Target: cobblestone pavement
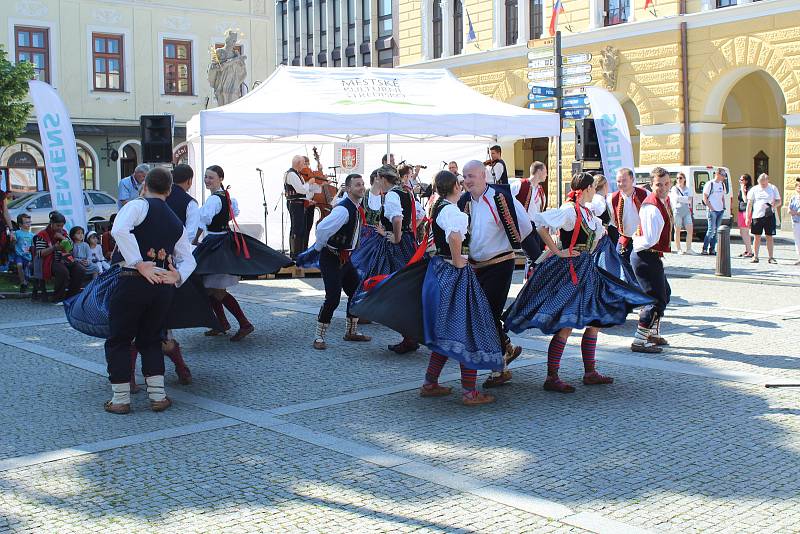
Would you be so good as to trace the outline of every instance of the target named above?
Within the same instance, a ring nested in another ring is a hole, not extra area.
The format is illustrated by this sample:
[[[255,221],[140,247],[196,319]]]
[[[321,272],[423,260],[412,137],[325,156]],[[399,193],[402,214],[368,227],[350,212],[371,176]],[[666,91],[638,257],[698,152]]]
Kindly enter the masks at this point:
[[[103,531],[236,532],[800,532],[800,390],[763,388],[766,382],[800,383],[800,268],[793,266],[794,249],[784,241],[776,254],[780,265],[735,263],[732,279],[714,278],[714,258],[673,255],[667,259],[674,295],[662,329],[672,345],[661,355],[635,355],[627,349],[636,319],[601,334],[598,358],[601,370],[617,378],[611,387],[580,387],[581,367],[577,335],[567,345],[562,376],[578,386],[574,395],[557,395],[541,390],[548,338],[531,331],[514,339],[527,349],[516,363],[512,384],[497,391],[498,403],[477,409],[461,407],[457,396],[422,400],[417,393],[429,352],[397,357],[385,348],[399,336],[375,324],[362,327],[374,341],[356,344],[342,342],[343,317],[336,315],[327,352],[309,350],[315,317],[323,295],[320,279],[289,279],[242,283],[235,290],[258,330],[241,344],[203,337],[198,330],[177,332],[196,382],[180,387],[170,370],[167,383],[176,406],[162,414],[149,412],[145,394],[136,395],[132,416],[108,416],[100,405],[109,396],[101,341],[73,332],[65,323],[61,307],[20,301],[0,302],[0,531],[73,532]],[[445,378],[457,389],[457,367],[448,363]],[[512,295],[522,286],[517,272]]]

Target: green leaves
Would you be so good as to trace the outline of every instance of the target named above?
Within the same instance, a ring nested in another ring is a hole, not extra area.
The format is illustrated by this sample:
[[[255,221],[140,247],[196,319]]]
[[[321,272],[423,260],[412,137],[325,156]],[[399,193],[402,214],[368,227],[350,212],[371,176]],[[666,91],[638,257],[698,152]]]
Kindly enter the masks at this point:
[[[21,62],[15,65],[7,59],[7,52],[0,44],[0,115],[3,119],[0,123],[0,146],[6,146],[14,143],[18,135],[23,132],[30,113],[32,106],[26,99],[28,92],[28,81],[34,78],[34,68],[29,62]]]

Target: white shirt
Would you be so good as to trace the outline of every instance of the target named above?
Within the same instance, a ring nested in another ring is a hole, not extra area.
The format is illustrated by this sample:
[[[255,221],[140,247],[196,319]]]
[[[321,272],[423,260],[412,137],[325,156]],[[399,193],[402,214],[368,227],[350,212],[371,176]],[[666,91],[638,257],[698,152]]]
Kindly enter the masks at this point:
[[[724,211],[725,199],[725,187],[723,183],[715,180],[711,180],[704,185],[703,194],[708,196],[708,202],[712,211]]]
[[[770,204],[775,208],[775,203],[781,200],[781,197],[777,187],[769,183],[765,189],[759,185],[754,186],[748,193],[748,202],[752,204],[752,219],[765,217],[766,205]]]
[[[688,187],[681,189],[677,184],[670,189],[669,196],[673,210],[677,211],[681,205],[686,205],[691,207],[692,192]]]
[[[119,251],[124,258],[123,267],[134,268],[136,264],[143,261],[136,238],[131,231],[144,221],[149,210],[149,203],[143,199],[136,199],[125,204],[117,214],[111,232]],[[188,279],[196,267],[196,262],[192,252],[187,230],[184,226],[182,236],[175,244],[173,251],[173,258],[176,269],[180,275],[180,281],[175,285],[179,286]]]
[[[476,200],[470,197],[470,234],[469,257],[475,261],[485,261],[513,250],[501,221],[499,211],[493,197],[495,191],[487,186],[486,192]],[[532,231],[531,222],[523,206],[515,198],[513,201],[520,232],[520,239],[524,240]]]
[[[633,248],[634,252],[650,249],[658,242],[665,223],[660,211],[657,206],[650,204],[643,204],[639,212],[639,216],[641,221],[641,235],[633,235]]]
[[[200,227],[200,209],[198,204],[194,199],[188,203],[186,210],[186,223],[185,225],[189,236],[192,238],[197,235],[197,231]]]
[[[208,234],[219,234],[225,232],[210,232],[205,229],[211,222],[214,216],[220,212],[222,208],[222,204],[221,199],[217,196],[212,194],[205,202],[203,206],[199,208],[198,227],[202,227]],[[239,216],[239,212],[238,203],[235,198],[231,198],[231,204],[235,218]],[[187,229],[188,227],[188,211],[187,209]]]
[[[384,216],[392,222],[395,217],[399,217],[403,218],[402,204],[398,193],[391,190],[385,194],[383,207],[384,209]],[[420,202],[414,200],[414,207],[416,214],[417,225],[421,222],[425,216],[425,212]],[[368,201],[370,209],[380,209],[380,200],[374,201],[372,195]],[[377,203],[377,207],[373,207],[373,203]]]
[[[606,198],[601,195],[595,194],[590,205],[590,206],[595,216],[600,217],[608,209],[607,204]]]
[[[574,204],[570,203],[566,203],[559,208],[547,211],[537,214],[534,218],[534,222],[538,228],[548,227],[554,232],[562,229],[569,231],[574,230],[577,220],[577,216]],[[584,209],[581,210],[584,221],[590,229],[596,233],[598,238],[604,234],[605,230],[602,222],[596,214],[591,204],[583,206],[591,211],[588,215]],[[564,243],[561,247],[567,247],[569,243]]]
[[[486,182],[494,184],[503,174],[505,168],[502,162],[497,161],[494,166],[486,166]]]
[[[530,219],[533,220],[534,215],[541,212],[543,190],[540,185],[534,185],[531,181],[531,199],[527,211]],[[512,195],[516,198],[521,188],[522,184],[525,180],[515,180],[510,185]]]
[[[631,237],[638,229],[640,222],[639,214],[633,199],[634,193],[629,196],[620,191],[620,202],[624,201],[623,212],[623,228],[620,233],[626,236]],[[611,216],[610,225],[616,226],[614,218],[614,210],[612,202],[612,194],[607,195],[607,207]]]
[[[328,241],[349,219],[349,212],[347,208],[337,204],[325,218],[318,222],[315,232],[316,240],[313,248],[320,252],[326,246]],[[351,201],[358,206],[360,202],[356,202],[351,196]],[[356,236],[361,229],[360,228],[356,227]]]
[[[311,199],[313,197],[313,193],[307,184],[303,182],[298,173],[292,169],[287,171],[284,175],[284,183],[292,186],[298,195],[305,195],[307,199]]]
[[[460,234],[463,240],[466,236],[469,223],[469,218],[466,213],[461,212],[455,204],[448,204],[441,209],[436,219],[436,224],[444,231],[446,240],[453,233]]]
[[[375,211],[380,211],[383,201],[383,195],[377,194],[373,194],[370,190],[368,197],[367,204],[370,210]]]

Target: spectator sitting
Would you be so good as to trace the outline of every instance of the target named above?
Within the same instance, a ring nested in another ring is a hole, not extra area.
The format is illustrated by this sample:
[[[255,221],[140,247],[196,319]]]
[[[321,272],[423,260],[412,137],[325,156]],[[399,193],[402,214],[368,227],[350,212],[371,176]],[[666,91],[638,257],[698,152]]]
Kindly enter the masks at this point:
[[[109,225],[107,230],[103,232],[101,239],[101,243],[103,255],[106,261],[111,262],[112,260],[112,255],[115,247],[115,243],[114,239],[111,234],[111,229],[113,226],[116,216],[116,214],[112,214],[109,220]]]
[[[30,270],[32,257],[32,248],[33,234],[30,230],[31,226],[31,217],[27,214],[23,213],[17,216],[17,224],[20,228],[14,232],[15,240],[14,260],[20,284],[20,293],[27,293],[28,285],[28,274]]]
[[[102,249],[99,243],[99,237],[96,231],[91,231],[87,236],[86,240],[88,244],[90,253],[89,259],[91,264],[97,266],[100,273],[110,269],[110,264],[105,261]]]
[[[34,237],[34,251],[41,262],[35,274],[39,277],[39,286],[44,292],[44,284],[53,277],[55,281],[53,302],[59,302],[79,292],[86,273],[82,265],[74,260],[70,254],[72,250],[72,242],[64,233],[66,218],[59,211],[52,211],[49,215],[49,224]]]
[[[84,237],[85,233],[83,228],[79,226],[75,226],[70,231],[70,238],[73,243],[73,249],[72,254],[75,261],[82,265],[86,272],[94,278],[101,272],[98,265],[90,261],[91,252],[89,244],[84,241]]]

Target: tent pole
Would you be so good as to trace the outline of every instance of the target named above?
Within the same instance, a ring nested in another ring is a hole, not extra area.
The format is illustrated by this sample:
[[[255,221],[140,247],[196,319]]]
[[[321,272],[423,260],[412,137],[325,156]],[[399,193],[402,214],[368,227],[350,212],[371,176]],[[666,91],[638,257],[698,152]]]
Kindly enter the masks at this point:
[[[389,164],[391,160],[390,156],[391,150],[390,135],[391,134],[387,133],[386,138],[386,146],[387,164]]]
[[[200,156],[201,170],[203,177],[205,173],[204,152],[204,138],[202,124],[202,117],[200,123]],[[201,186],[201,192],[203,204],[205,201],[206,196],[205,194],[206,188]],[[195,237],[189,236],[193,239]]]

